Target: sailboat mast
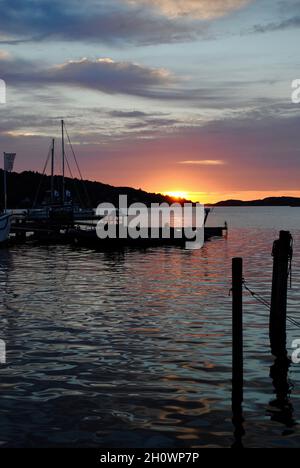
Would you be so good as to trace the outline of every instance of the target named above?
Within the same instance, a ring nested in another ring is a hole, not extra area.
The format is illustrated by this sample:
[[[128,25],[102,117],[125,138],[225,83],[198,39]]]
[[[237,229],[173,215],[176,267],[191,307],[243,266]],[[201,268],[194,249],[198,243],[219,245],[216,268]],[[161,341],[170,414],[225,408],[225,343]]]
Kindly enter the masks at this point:
[[[3,183],[4,181],[4,213],[8,212],[7,211],[7,172],[5,168],[4,169],[3,174],[4,178]]]
[[[3,173],[4,177],[3,184],[4,182],[4,208],[5,214],[7,211],[7,172],[11,172],[13,169],[16,153],[5,153],[4,151],[4,169]]]
[[[64,205],[65,199],[65,153],[64,134],[64,120],[61,121],[62,131],[62,202]]]
[[[53,137],[52,142],[51,159],[51,202],[53,205],[54,201],[54,164],[55,146],[55,140]]]

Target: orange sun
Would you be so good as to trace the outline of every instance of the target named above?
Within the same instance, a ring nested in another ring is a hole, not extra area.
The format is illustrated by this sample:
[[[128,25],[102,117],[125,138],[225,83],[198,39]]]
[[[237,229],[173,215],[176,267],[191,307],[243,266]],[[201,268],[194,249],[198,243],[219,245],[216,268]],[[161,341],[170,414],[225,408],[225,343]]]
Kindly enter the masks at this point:
[[[175,199],[188,199],[188,193],[183,191],[170,191],[168,192],[164,192],[164,195],[166,195],[171,197]]]

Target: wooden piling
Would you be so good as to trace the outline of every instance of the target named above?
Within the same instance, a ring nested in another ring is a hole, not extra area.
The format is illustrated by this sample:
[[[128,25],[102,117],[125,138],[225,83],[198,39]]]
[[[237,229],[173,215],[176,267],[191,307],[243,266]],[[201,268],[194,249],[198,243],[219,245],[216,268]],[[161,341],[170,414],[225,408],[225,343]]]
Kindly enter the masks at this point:
[[[243,288],[243,258],[234,258],[232,261],[232,403],[233,409],[237,409],[243,403],[243,302],[242,298]]]
[[[287,305],[287,294],[289,270],[289,264],[291,253],[291,234],[287,231],[281,231],[279,239],[274,242],[273,253],[273,271],[272,292],[270,318],[270,340],[272,353],[274,356],[281,357],[287,354],[286,347],[286,327]]]

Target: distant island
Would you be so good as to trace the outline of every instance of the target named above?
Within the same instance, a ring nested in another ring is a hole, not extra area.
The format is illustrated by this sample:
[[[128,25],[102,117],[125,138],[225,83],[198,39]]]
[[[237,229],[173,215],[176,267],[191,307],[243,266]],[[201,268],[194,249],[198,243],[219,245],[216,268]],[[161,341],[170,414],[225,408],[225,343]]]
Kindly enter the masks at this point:
[[[210,204],[209,206],[218,207],[239,207],[246,206],[244,207],[251,206],[261,207],[272,206],[283,206],[300,207],[300,198],[294,197],[286,197],[269,197],[268,198],[249,201],[235,200],[220,201],[220,202],[214,204]]]

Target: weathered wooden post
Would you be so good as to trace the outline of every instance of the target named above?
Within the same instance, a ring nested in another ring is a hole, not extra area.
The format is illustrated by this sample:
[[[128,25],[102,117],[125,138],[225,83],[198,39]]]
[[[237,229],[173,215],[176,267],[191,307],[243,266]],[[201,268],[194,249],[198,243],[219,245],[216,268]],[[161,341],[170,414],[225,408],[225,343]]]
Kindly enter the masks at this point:
[[[243,286],[243,258],[234,258],[232,261],[232,398],[233,406],[237,404],[240,405],[243,401],[243,302],[242,298]]]
[[[242,438],[245,433],[243,425],[244,421],[242,403],[243,405],[243,302],[242,298],[243,294],[243,258],[234,258],[232,261],[232,407],[233,417],[232,421],[235,429],[234,432],[234,437],[235,441],[232,448],[243,448]]]
[[[287,305],[287,294],[289,270],[289,263],[292,253],[292,248],[291,244],[292,238],[290,232],[281,230],[279,240],[274,241],[273,252],[274,259],[273,264],[273,271],[272,292],[270,318],[270,340],[272,353],[274,356],[281,357],[287,354],[286,347],[286,327]]]

